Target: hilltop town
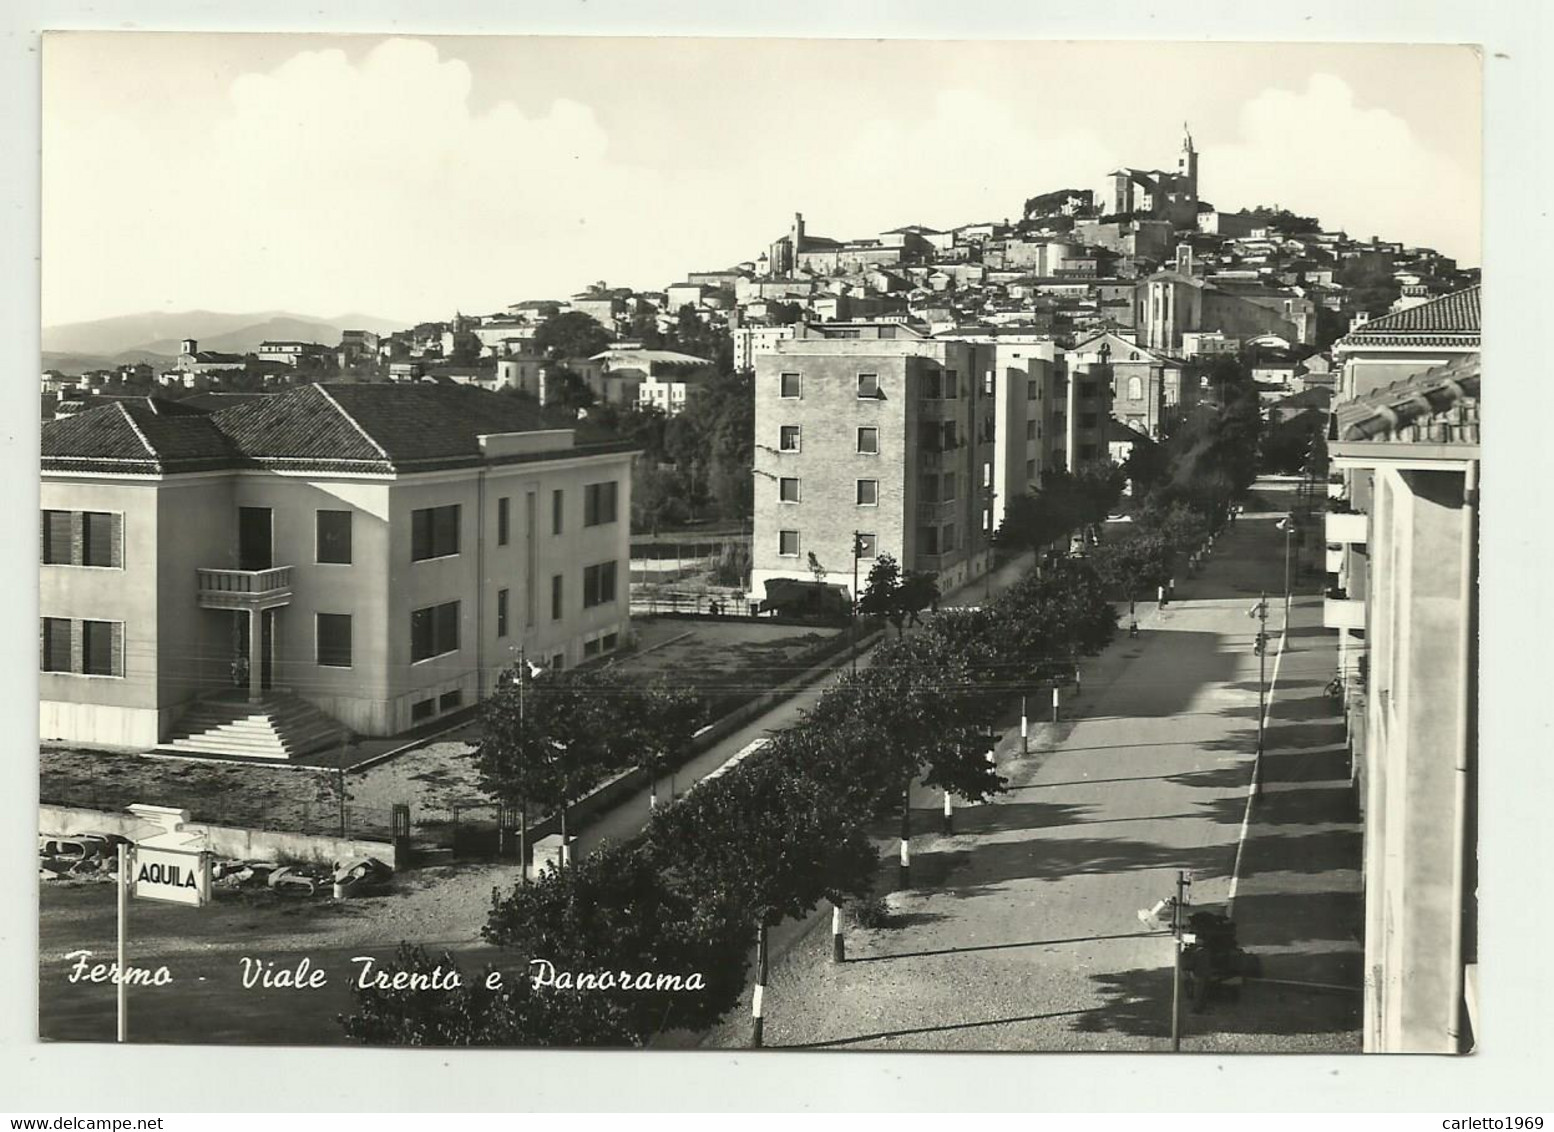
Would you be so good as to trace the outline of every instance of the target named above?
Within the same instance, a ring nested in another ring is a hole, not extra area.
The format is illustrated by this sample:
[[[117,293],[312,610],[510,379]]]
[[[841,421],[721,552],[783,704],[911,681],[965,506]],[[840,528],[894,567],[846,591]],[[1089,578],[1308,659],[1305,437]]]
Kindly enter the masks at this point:
[[[189,948],[185,921],[145,916],[143,954],[193,958],[243,1039],[423,1044],[735,1045],[764,1043],[766,988],[780,986],[773,1045],[936,1048],[1467,1051],[1476,1040],[1476,694],[1479,273],[1430,248],[1348,235],[1273,204],[1203,200],[1199,153],[1185,126],[1173,167],[1096,170],[1096,187],[1043,190],[1007,218],[823,237],[799,214],[735,265],[695,264],[654,291],[609,285],[385,331],[344,327],[337,342],[268,339],[240,352],[185,337],[172,359],[43,374],[39,674],[44,921],[106,929],[109,902],[66,890],[113,873],[106,847],[136,831],[126,807],[146,804],[219,858],[209,940]],[[221,985],[213,956],[256,939],[301,948],[246,887],[304,900],[307,943],[428,978],[435,959],[398,941],[483,942],[571,970],[641,972],[667,958],[710,974],[705,996],[596,1002],[520,989],[496,999],[350,993],[280,1009]],[[48,1037],[96,1035],[112,1008],[60,983],[62,955],[45,950],[42,1012]],[[201,1039],[200,1017],[142,996],[160,1040]],[[397,897],[316,911],[370,889]]]

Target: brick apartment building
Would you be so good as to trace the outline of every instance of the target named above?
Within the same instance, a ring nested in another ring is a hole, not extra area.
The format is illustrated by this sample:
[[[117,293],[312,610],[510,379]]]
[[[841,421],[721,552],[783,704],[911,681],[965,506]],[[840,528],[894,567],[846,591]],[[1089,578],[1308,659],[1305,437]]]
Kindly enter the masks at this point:
[[[817,562],[829,583],[852,591],[854,532],[860,534],[859,582],[881,552],[895,556],[905,570],[931,570],[947,593],[985,574],[990,560],[990,540],[1010,496],[1024,494],[1048,468],[1071,469],[1087,459],[1105,459],[1109,383],[1101,372],[1084,369],[1072,375],[1050,340],[980,333],[931,338],[901,323],[836,323],[809,326],[755,358],[756,436],[752,588],[759,599],[769,579],[813,580]]]

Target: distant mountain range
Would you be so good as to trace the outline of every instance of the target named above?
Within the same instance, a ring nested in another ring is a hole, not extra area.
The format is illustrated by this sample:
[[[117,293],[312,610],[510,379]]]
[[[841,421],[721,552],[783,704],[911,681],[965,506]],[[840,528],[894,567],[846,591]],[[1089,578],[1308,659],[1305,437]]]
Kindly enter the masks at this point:
[[[383,334],[407,327],[410,323],[353,313],[326,320],[277,311],[253,313],[191,312],[152,312],[46,327],[42,331],[43,367],[72,372],[144,361],[164,366],[176,358],[183,338],[196,338],[200,349],[242,354],[256,350],[264,340],[297,340],[336,345],[345,329],[367,330]]]

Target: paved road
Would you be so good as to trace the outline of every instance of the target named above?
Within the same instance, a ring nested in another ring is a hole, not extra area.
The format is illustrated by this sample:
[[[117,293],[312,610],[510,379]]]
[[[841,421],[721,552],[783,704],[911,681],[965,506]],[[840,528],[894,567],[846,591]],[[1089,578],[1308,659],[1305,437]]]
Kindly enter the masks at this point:
[[[238,1042],[334,1042],[342,1039],[334,1015],[351,1007],[347,987],[354,955],[391,956],[399,940],[389,938],[382,947],[333,946],[326,922],[316,928],[320,945],[306,949],[266,944],[267,929],[296,935],[298,923],[271,910],[249,914],[241,926],[201,925],[197,948],[180,938],[175,949],[155,943],[135,950],[130,963],[151,969],[165,963],[176,973],[172,987],[131,990],[132,1040]],[[40,1033],[47,1038],[66,1040],[112,1040],[114,1025],[114,995],[111,986],[67,982],[70,964],[59,956],[79,946],[93,949],[99,962],[113,951],[114,912],[111,888],[44,894],[42,948],[49,957],[40,967]],[[679,793],[778,729],[789,726],[818,699],[830,681],[824,678],[708,749],[677,771],[672,786]],[[334,973],[326,990],[312,991],[242,989],[240,960],[244,954],[273,960],[280,968],[293,967],[304,957]],[[577,853],[593,852],[604,840],[624,840],[641,831],[649,816],[649,795],[645,787],[588,823],[577,835]],[[445,945],[460,956],[484,963],[491,955],[477,941],[482,922],[450,918],[425,942],[431,950]],[[508,886],[519,880],[515,867],[461,876],[456,872],[437,882],[442,886],[482,884],[481,902],[491,885]],[[134,916],[160,939],[178,938],[177,927],[169,918],[186,910],[138,907]],[[1008,564],[994,577],[994,594],[1021,576],[1021,561]],[[980,581],[975,587],[978,598],[986,591]],[[671,782],[659,784],[666,795]]]
[[[912,889],[892,896],[897,928],[851,933],[848,964],[830,965],[826,934],[818,930],[797,943],[775,973],[767,1001],[767,1041],[773,1045],[956,1049],[1153,1049],[1169,1045],[1170,938],[1143,931],[1134,912],[1173,892],[1176,869],[1192,870],[1194,904],[1224,906],[1230,895],[1247,798],[1258,718],[1258,662],[1251,647],[1257,624],[1245,615],[1261,593],[1283,590],[1283,539],[1272,527],[1284,501],[1270,488],[1271,509],[1250,509],[1226,535],[1200,577],[1180,580],[1175,602],[1145,612],[1140,639],[1124,639],[1087,667],[1082,696],[1067,708],[1076,717],[1041,729],[1022,758],[1017,731],[1000,743],[1000,763],[1011,789],[991,804],[961,810],[953,837],[937,836],[939,798],[923,794],[916,799],[918,839]],[[1239,863],[1236,914],[1245,942],[1263,952],[1271,982],[1248,990],[1244,1002],[1188,1018],[1188,1049],[1339,1049],[1352,1045],[1354,996],[1292,984],[1355,985],[1358,832],[1349,819],[1322,686],[1333,671],[1331,638],[1320,631],[1320,598],[1298,596],[1279,669],[1268,735],[1267,791]],[[748,1023],[736,1017],[709,1036],[708,1045],[743,1045]],[[1276,633],[1283,603],[1271,602]]]

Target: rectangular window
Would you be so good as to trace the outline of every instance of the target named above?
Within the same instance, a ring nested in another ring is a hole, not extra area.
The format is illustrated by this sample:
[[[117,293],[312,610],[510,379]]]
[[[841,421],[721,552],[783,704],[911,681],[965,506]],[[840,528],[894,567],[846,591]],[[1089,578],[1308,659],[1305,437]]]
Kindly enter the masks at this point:
[[[1090,381],[1082,381],[1078,383],[1077,395],[1082,399],[1088,399],[1095,396],[1095,384]]]
[[[924,373],[923,388],[922,395],[923,399],[937,399],[941,398],[942,382],[942,374],[936,370],[929,370]]]
[[[1039,389],[1038,382],[1034,380],[1027,380],[1027,401],[1034,401],[1038,399],[1039,393]]]
[[[956,536],[957,532],[955,524],[947,524],[943,529],[940,544],[940,553],[947,554],[953,552],[957,546]]]
[[[1098,416],[1094,413],[1082,413],[1079,417],[1079,427],[1082,429],[1093,429],[1097,427]]]
[[[786,425],[780,427],[780,441],[779,446],[781,452],[800,452],[801,436],[801,427],[796,425]]]
[[[496,634],[498,638],[506,637],[509,632],[509,590],[504,588],[497,591],[496,618]]]
[[[878,480],[872,479],[858,479],[856,483],[856,501],[858,506],[878,506]]]
[[[42,619],[42,647],[41,670],[48,672],[72,672],[71,648],[72,636],[70,619],[46,617]]]
[[[612,632],[607,634],[601,638],[601,644],[603,651],[608,652],[614,651],[618,647],[619,641],[619,633]]]
[[[879,382],[877,374],[867,373],[857,375],[857,398],[862,399],[879,399]]]
[[[508,545],[510,538],[510,497],[500,497],[497,502],[497,542],[500,547]]]
[[[462,706],[462,689],[455,689],[444,693],[438,698],[438,712],[446,712]]]
[[[877,536],[872,533],[859,532],[857,536],[856,554],[858,558],[874,558],[877,554]]]
[[[875,454],[879,452],[878,428],[871,426],[857,428],[857,452],[864,454]]]
[[[780,377],[780,398],[800,398],[802,394],[802,379],[799,373],[782,373]]]
[[[618,486],[616,481],[605,481],[586,485],[584,491],[584,527],[590,527],[614,523],[617,519],[617,508]]]
[[[118,624],[104,621],[82,621],[82,672],[89,675],[116,676],[122,675],[115,638]]]
[[[982,466],[982,487],[987,488],[992,486],[992,475],[993,469],[991,463],[984,462]]]
[[[552,535],[561,535],[564,531],[564,491],[560,489],[555,489],[552,494]]]
[[[942,435],[942,448],[947,451],[959,447],[957,424],[954,420],[943,422]]]
[[[109,567],[114,565],[114,542],[115,516],[108,513],[84,512],[82,516],[82,566]]]
[[[584,607],[589,608],[616,602],[617,563],[612,560],[585,568],[583,577]]]
[[[945,399],[959,399],[959,387],[958,372],[954,370],[946,370],[944,374],[942,394]]]
[[[779,483],[780,501],[787,503],[800,503],[800,480],[795,477],[781,477]]]
[[[780,530],[779,535],[779,555],[787,557],[798,557],[800,547],[799,532],[795,530]]]
[[[420,561],[456,555],[460,552],[460,504],[420,509],[412,511],[412,561]]]
[[[939,542],[939,528],[932,526],[919,528],[918,537],[921,553],[927,555],[936,555],[940,553]]]
[[[984,374],[983,391],[984,395],[992,395],[995,390],[995,377],[991,370]]]
[[[413,723],[423,722],[432,718],[437,713],[436,700],[431,698],[413,703],[411,710],[411,719]]]
[[[43,528],[42,535],[43,563],[48,564],[73,564],[73,552],[72,548],[73,512],[46,509],[43,513]]]
[[[350,564],[352,560],[352,515],[351,511],[329,510],[317,510],[316,515],[316,561],[321,564]]]
[[[551,614],[552,620],[561,620],[564,616],[564,575],[557,574],[552,576],[551,597]]]
[[[316,664],[323,667],[352,668],[352,619],[350,615],[318,613],[316,617]]]
[[[454,601],[412,611],[411,619],[411,659],[413,663],[454,652],[459,649],[459,624],[460,602]]]
[[[1089,460],[1095,458],[1096,445],[1090,444],[1082,444],[1078,450],[1078,455],[1081,460]]]
[[[939,498],[941,502],[953,501],[956,497],[957,491],[957,477],[954,472],[943,474],[941,485],[941,492]]]
[[[1036,424],[1038,423],[1033,419],[1026,421],[1026,436],[1027,440],[1033,440],[1037,439]]]
[[[939,502],[939,477],[931,472],[920,475],[919,493],[920,501],[926,503]]]
[[[1037,477],[1037,465],[1035,460],[1031,459],[1026,462],[1026,472],[1027,480],[1031,482],[1035,481]]]

